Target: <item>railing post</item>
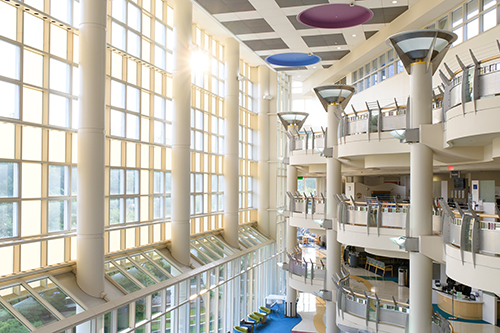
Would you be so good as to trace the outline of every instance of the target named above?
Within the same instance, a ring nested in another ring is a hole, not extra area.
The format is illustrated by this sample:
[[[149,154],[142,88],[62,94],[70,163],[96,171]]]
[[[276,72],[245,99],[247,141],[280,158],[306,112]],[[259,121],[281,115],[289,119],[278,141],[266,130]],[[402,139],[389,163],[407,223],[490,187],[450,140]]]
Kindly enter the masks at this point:
[[[382,127],[381,125],[382,119],[382,107],[381,109],[378,99],[377,101],[377,106],[379,111],[378,114],[378,122],[377,127],[378,135],[378,139],[380,142],[380,135]]]
[[[313,285],[314,275],[314,262],[313,264],[312,259],[310,259],[311,265],[311,285]]]
[[[464,65],[460,59],[458,55],[456,55],[456,58],[458,63],[462,70],[461,91],[461,100],[463,115],[465,115],[465,108],[466,98],[468,91],[468,71],[469,67]]]
[[[313,218],[314,213],[315,215],[316,209],[316,204],[315,199],[312,193],[311,194],[311,218]]]
[[[382,205],[379,201],[377,197],[376,199],[377,205],[378,205],[377,210],[377,233],[379,237],[380,235],[380,229],[382,222]]]
[[[315,146],[315,137],[313,129],[311,127],[312,141],[312,150],[314,150]]]
[[[367,123],[367,140],[369,143],[370,139],[371,125],[371,112],[369,108],[368,104],[366,104],[368,109],[367,114],[368,112]]]
[[[369,317],[369,297],[366,291],[363,291],[364,294],[366,299],[365,308],[365,323],[366,327],[368,327]]]
[[[406,237],[410,237],[410,205],[407,206],[406,218],[405,231],[405,235]]]
[[[367,201],[367,222],[366,220],[367,228],[367,235],[369,236],[370,219],[371,208],[369,203]]]

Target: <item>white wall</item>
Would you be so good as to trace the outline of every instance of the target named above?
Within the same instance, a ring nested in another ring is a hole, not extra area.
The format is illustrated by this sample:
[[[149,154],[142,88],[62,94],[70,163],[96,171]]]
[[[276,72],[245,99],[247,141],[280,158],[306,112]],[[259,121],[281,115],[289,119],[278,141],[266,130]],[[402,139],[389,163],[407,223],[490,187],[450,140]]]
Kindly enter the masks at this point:
[[[457,54],[465,65],[471,64],[472,60],[468,50],[471,49],[478,60],[484,59],[491,56],[498,55],[499,50],[496,44],[496,40],[500,34],[500,25],[497,26],[456,46],[452,47],[449,51],[433,77],[433,87],[436,87],[442,83],[439,73],[439,68],[448,76],[447,72],[444,67],[443,63],[446,62],[453,71],[458,71],[460,67],[456,59]],[[395,97],[399,104],[405,104],[409,93],[409,78],[407,73],[404,71],[376,85],[354,95],[345,111],[349,113],[352,112],[351,104],[357,110],[366,110],[365,102],[374,102],[379,99],[381,107],[393,102]],[[350,79],[351,74],[347,75]]]
[[[396,98],[399,105],[406,105],[409,92],[409,75],[404,71],[374,86],[355,94],[352,98],[346,110],[347,113],[352,113],[352,109],[351,105],[353,105],[356,110],[367,110],[365,102],[374,102],[379,100],[380,106],[383,107],[394,102],[394,98]]]

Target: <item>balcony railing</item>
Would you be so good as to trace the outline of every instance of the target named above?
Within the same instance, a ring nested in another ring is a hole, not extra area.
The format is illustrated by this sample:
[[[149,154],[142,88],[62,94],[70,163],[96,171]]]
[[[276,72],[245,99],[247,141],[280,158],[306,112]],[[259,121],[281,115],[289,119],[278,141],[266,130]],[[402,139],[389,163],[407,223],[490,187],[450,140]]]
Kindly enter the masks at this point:
[[[292,213],[300,213],[305,215],[304,218],[313,218],[314,214],[325,214],[326,210],[326,199],[321,192],[319,196],[315,196],[311,194],[309,196],[305,193],[301,194],[297,192],[295,193],[287,192],[289,199],[289,211]]]
[[[472,63],[466,66],[457,55],[457,60],[461,69],[454,72],[444,63],[448,76],[441,71],[439,74],[444,84],[433,89],[433,123],[441,123],[446,121],[446,112],[460,104],[465,115],[465,103],[473,102],[474,112],[477,112],[476,103],[477,99],[500,95],[500,54],[478,61],[471,50],[470,52]],[[353,113],[348,114],[344,113],[338,128],[339,137],[344,139],[345,144],[347,136],[366,134],[368,140],[375,138],[380,140],[382,132],[387,132],[409,128],[409,118],[411,110],[408,110],[409,98],[406,105],[398,105],[396,99],[390,104],[381,107],[378,101],[369,103],[365,102],[366,110],[358,111],[353,108]],[[497,39],[497,44],[500,52],[500,44]]]
[[[338,133],[340,138],[343,138],[345,143],[345,137],[353,135],[366,134],[369,141],[372,137],[372,133],[376,133],[378,139],[380,139],[380,133],[400,129],[406,128],[408,114],[407,111],[406,105],[399,105],[395,98],[394,102],[382,107],[378,101],[374,103],[366,103],[367,110],[361,111],[356,111],[353,107],[353,113],[349,114],[344,113],[344,116],[339,123]]]
[[[326,146],[326,142],[327,130],[322,128],[321,127],[321,132],[315,132],[311,129],[310,131],[304,130],[295,135],[288,133],[290,144],[290,153],[294,151],[303,151],[307,152],[312,150],[312,153],[317,153],[322,154]]]
[[[500,255],[500,222],[483,220],[485,218],[495,219],[500,219],[500,211],[496,205],[496,214],[477,214],[469,205],[469,209],[464,211],[458,205],[454,211],[444,200],[440,200],[440,204],[443,209],[443,241],[449,244],[451,244],[460,248],[462,262],[464,262],[464,252],[471,252],[473,264],[475,267],[476,259],[478,253],[496,256]]]
[[[296,249],[298,250],[291,254],[287,253],[288,257],[288,265],[287,270],[292,274],[300,276],[304,278],[304,283],[306,284],[309,282],[312,286],[314,279],[321,281],[325,284],[326,268],[325,263],[321,260],[318,262],[314,262],[310,259],[306,260],[301,257],[301,249]]]
[[[363,294],[355,292],[349,287],[349,281],[350,275],[343,270],[342,276],[332,277],[336,288],[336,296],[337,306],[342,316],[344,312],[360,317],[365,318],[365,324],[367,327],[369,322],[375,322],[376,330],[378,332],[379,323],[389,324],[401,327],[407,327],[409,318],[410,308],[409,304],[397,301],[393,295],[391,300],[381,298],[375,293],[364,291]],[[430,319],[432,322],[432,333],[453,333],[453,328],[449,322],[443,317],[435,312]]]
[[[345,224],[361,226],[366,226],[367,235],[370,235],[370,228],[376,227],[378,236],[380,233],[380,228],[386,228],[409,229],[409,215],[410,205],[406,203],[392,202],[382,202],[375,198],[365,198],[365,202],[360,202],[354,201],[352,197],[348,199],[343,195],[336,195],[335,198],[337,202],[337,213],[338,221],[345,231]]]
[[[455,106],[462,105],[463,114],[465,114],[465,103],[469,102],[473,102],[474,111],[476,112],[476,100],[487,97],[494,96],[500,94],[500,55],[491,57],[478,61],[471,49],[470,54],[472,63],[466,66],[457,55],[457,61],[461,69],[454,73],[445,62],[444,66],[449,76],[445,75],[441,70],[439,74],[444,85],[443,113],[445,113]],[[500,45],[497,39],[497,45],[500,52]]]

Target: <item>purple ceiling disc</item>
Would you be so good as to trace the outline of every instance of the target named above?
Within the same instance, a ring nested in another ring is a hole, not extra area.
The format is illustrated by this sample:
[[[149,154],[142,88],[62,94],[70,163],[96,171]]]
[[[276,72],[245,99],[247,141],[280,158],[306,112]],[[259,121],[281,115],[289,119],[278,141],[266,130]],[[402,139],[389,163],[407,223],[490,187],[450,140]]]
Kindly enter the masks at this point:
[[[359,25],[368,21],[373,17],[373,13],[371,10],[361,6],[345,4],[328,4],[313,7],[303,11],[297,16],[298,21],[305,25],[317,28],[332,29],[345,28]]]

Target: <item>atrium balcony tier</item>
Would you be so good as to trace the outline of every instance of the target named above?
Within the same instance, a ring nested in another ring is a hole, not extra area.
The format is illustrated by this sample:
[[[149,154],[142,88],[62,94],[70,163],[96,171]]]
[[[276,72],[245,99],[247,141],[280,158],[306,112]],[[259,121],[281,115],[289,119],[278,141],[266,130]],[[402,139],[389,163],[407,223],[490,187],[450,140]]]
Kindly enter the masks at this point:
[[[365,102],[366,110],[354,110],[350,113],[344,113],[339,125],[339,141],[338,156],[346,165],[361,168],[409,167],[409,146],[399,143],[421,142],[429,146],[434,152],[435,165],[454,163],[480,162],[487,163],[500,157],[500,129],[497,125],[500,120],[500,55],[478,60],[470,50],[471,60],[467,65],[457,56],[457,62],[461,69],[453,72],[445,62],[446,74],[440,70],[439,74],[442,84],[433,89],[433,112],[431,125],[424,125],[417,129],[410,129],[410,111],[407,107],[408,101],[402,100],[383,105],[378,102]],[[409,130],[413,130],[417,135],[412,138]]]

